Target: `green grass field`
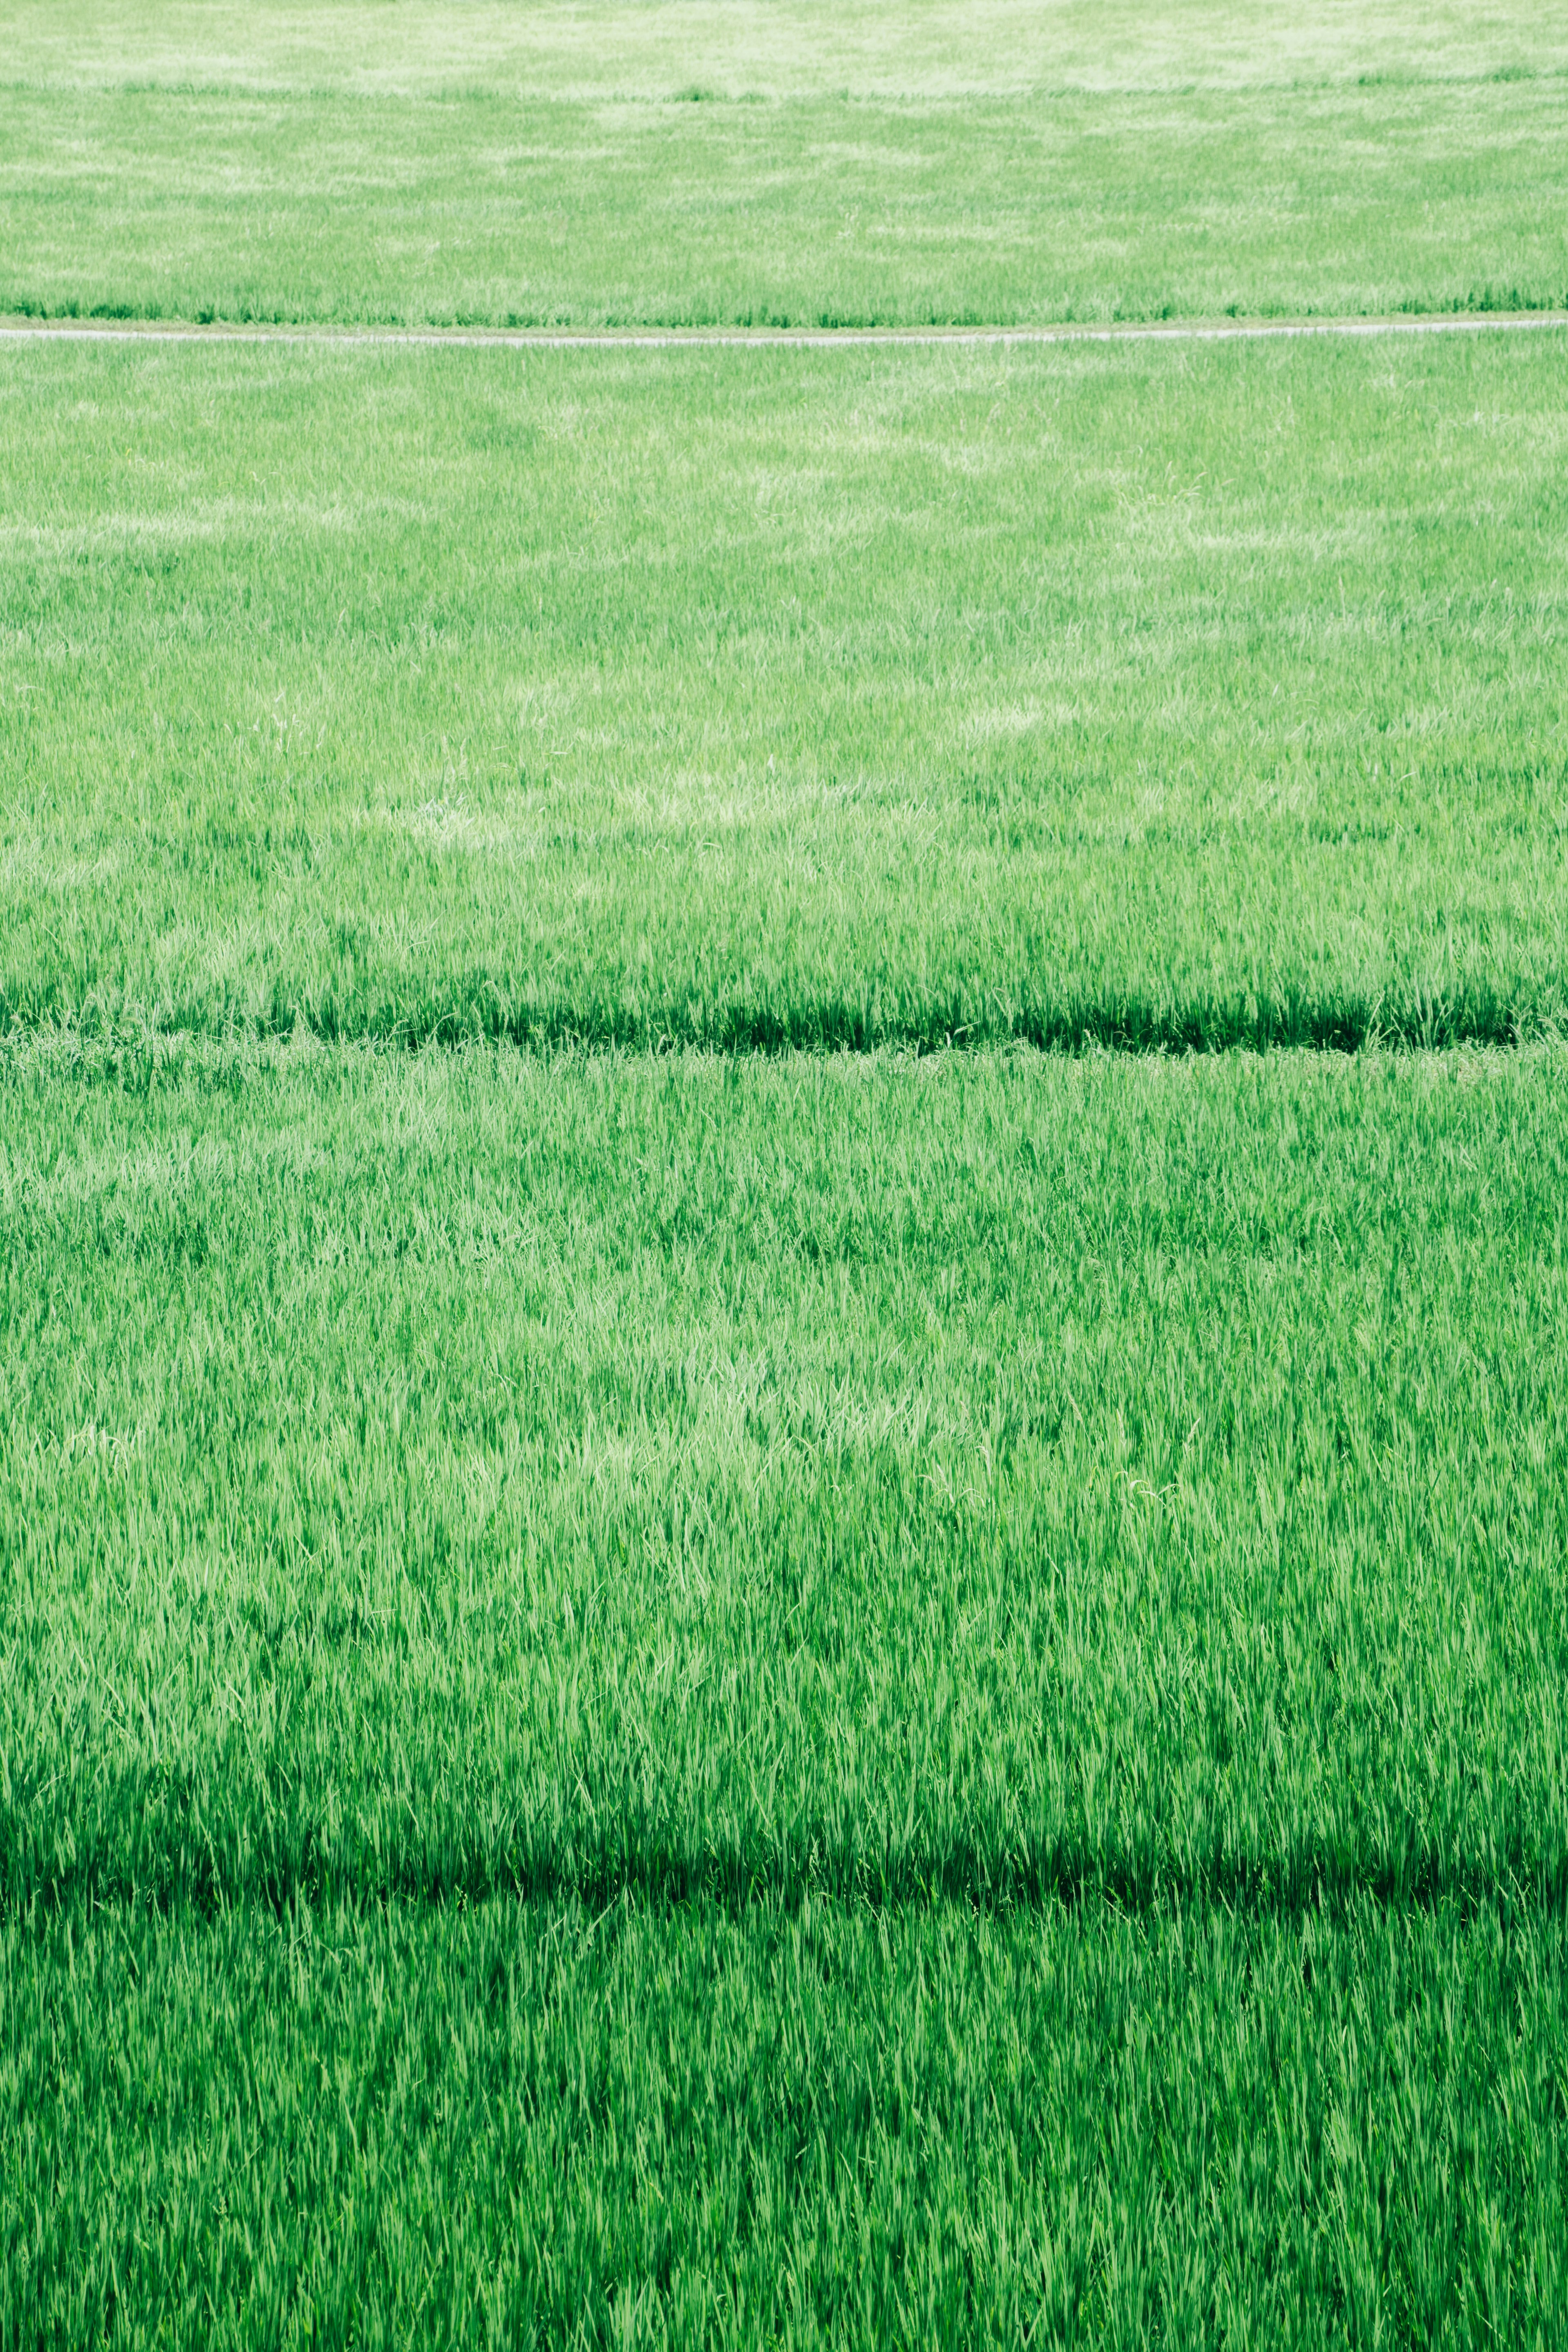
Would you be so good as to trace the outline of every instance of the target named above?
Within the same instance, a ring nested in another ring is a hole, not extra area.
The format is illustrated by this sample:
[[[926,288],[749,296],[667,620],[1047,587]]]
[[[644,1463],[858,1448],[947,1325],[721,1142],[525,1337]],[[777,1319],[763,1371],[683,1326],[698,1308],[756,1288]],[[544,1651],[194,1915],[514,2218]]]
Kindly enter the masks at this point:
[[[677,2334],[1020,2334],[1023,2324],[1188,2341],[1246,2312],[1258,2337],[1471,2332],[1563,2309],[1563,1896],[1568,1888],[1565,1077],[1560,1055],[1093,1061],[452,1056],[188,1045],[133,1070],[21,1045],[5,1074],[6,1682],[7,2308],[65,2340],[114,2318],[196,2320],[210,2292],[236,2332],[479,2329],[615,2332],[628,2300]]]
[[[1568,300],[1568,32],[1535,9],[966,6],[103,4],[11,8],[0,89],[0,312],[172,321],[911,324],[1474,312],[1465,332],[1332,341],[650,350],[69,340],[0,327],[0,2345],[1554,2345],[1568,2336],[1568,423],[1564,332],[1484,320]]]
[[[420,7],[403,0],[304,7],[86,5],[18,5],[0,85],[0,311],[231,319],[826,324],[1546,307],[1568,304],[1568,31],[1546,10],[1392,7],[1376,25],[1342,4],[1294,26],[1266,7],[976,5],[659,5]]]
[[[506,353],[0,347],[6,512],[0,539],[0,748],[11,782],[0,877],[0,1006],[10,1022],[123,1033],[311,1028],[321,1035],[829,1045],[1019,1038],[1040,1044],[1510,1040],[1562,1020],[1568,916],[1568,430],[1560,337],[1493,335],[1394,343],[1019,351]]]

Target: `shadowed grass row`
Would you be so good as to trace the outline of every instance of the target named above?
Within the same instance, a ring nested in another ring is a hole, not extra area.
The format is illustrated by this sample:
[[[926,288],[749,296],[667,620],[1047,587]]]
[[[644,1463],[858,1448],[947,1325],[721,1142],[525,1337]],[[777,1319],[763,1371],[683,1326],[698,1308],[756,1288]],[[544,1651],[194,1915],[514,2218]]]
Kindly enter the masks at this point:
[[[442,1059],[197,1057],[142,1097],[16,1070],[5,1085],[0,1539],[6,1565],[0,1880],[7,1903],[148,1895],[204,1905],[395,1895],[804,1890],[998,1901],[1088,1890],[1309,1904],[1321,1894],[1562,1900],[1568,1885],[1563,1076],[1555,1052],[1498,1059],[1096,1065],[955,1056],[927,1066]]]
[[[724,1048],[995,1039],[1159,1045],[1517,1039],[1563,1019],[1568,848],[1562,611],[1568,468],[1555,336],[1451,342],[1102,351],[553,354],[0,349],[0,1023],[108,1034],[311,1030],[327,1037],[689,1042]]]

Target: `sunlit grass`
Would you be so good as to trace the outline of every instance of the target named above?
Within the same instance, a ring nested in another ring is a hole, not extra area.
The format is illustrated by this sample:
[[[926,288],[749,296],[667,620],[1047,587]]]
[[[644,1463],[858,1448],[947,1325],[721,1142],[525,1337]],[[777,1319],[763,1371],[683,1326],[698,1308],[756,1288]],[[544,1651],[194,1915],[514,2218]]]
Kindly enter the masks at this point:
[[[418,8],[400,0],[16,0],[8,15],[7,68],[15,80],[57,88],[161,86],[432,95],[484,89],[556,99],[797,96],[952,97],[1080,88],[1104,91],[1352,83],[1365,79],[1477,80],[1568,68],[1568,31],[1527,0],[1388,5],[1373,14],[1348,0],[1288,15],[1260,0],[1058,0],[1046,8],[1022,0],[548,0],[521,11],[506,0]]]
[[[9,32],[0,104],[0,310],[50,315],[518,324],[834,325],[1548,308],[1567,303],[1568,41],[1541,9],[1313,11],[989,6],[839,9],[798,6],[83,8],[23,10]]]
[[[0,1003],[10,1024],[449,1038],[467,1034],[773,1046],[1001,1037],[1156,1045],[1516,1037],[1561,1020],[1568,894],[1563,633],[1564,434],[1555,339],[1016,352],[492,354],[16,349],[0,352],[10,394],[0,427]]]

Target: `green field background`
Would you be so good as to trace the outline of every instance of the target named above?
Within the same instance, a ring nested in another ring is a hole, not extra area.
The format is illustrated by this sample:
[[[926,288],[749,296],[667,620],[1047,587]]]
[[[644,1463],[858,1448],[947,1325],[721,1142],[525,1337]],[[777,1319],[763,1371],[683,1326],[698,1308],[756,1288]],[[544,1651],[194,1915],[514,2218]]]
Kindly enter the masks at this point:
[[[1568,25],[1542,8],[972,5],[27,5],[8,10],[0,80],[0,2345],[1554,2345],[1568,2336],[1568,1136],[1564,338],[1502,318],[1568,299]],[[886,349],[436,349],[354,340],[356,326],[1280,320],[1439,310],[1448,334]],[[241,320],[322,329],[297,341],[225,338]],[[96,317],[119,341],[33,331]]]

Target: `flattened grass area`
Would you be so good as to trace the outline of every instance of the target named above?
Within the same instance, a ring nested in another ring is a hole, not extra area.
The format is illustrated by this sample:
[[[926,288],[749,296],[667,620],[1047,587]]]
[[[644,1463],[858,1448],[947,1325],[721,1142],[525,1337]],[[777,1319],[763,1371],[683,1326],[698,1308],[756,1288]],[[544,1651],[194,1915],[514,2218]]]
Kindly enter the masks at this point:
[[[998,1038],[1165,1045],[1515,1038],[1562,1020],[1568,892],[1563,636],[1568,457],[1561,338],[1487,333],[1406,341],[1016,351],[511,352],[1,347],[0,1009],[13,1025],[452,1039],[461,1035],[774,1047]]]
[[[572,352],[0,342],[0,2344],[1553,2343],[1568,2338],[1568,1006],[1563,337],[1482,331],[1449,340],[1087,348]],[[926,6],[26,5],[9,11],[0,114],[0,310],[197,319],[815,323],[1509,309],[1563,302],[1568,32],[1538,7]]]
[[[30,2340],[128,2332],[480,2334],[699,2338],[1109,2336],[1309,2341],[1553,2334],[1563,2315],[1565,1763],[1565,1070],[1561,1052],[1072,1062],[1025,1054],[761,1061],[197,1047],[62,1068],[58,1049],[19,1046],[3,1078],[5,1912],[4,2305]]]
[[[1568,303],[1568,41],[1550,9],[1314,8],[1295,23],[1275,7],[886,6],[25,6],[12,11],[0,99],[0,311],[129,317],[602,324],[835,324],[1547,308]]]

